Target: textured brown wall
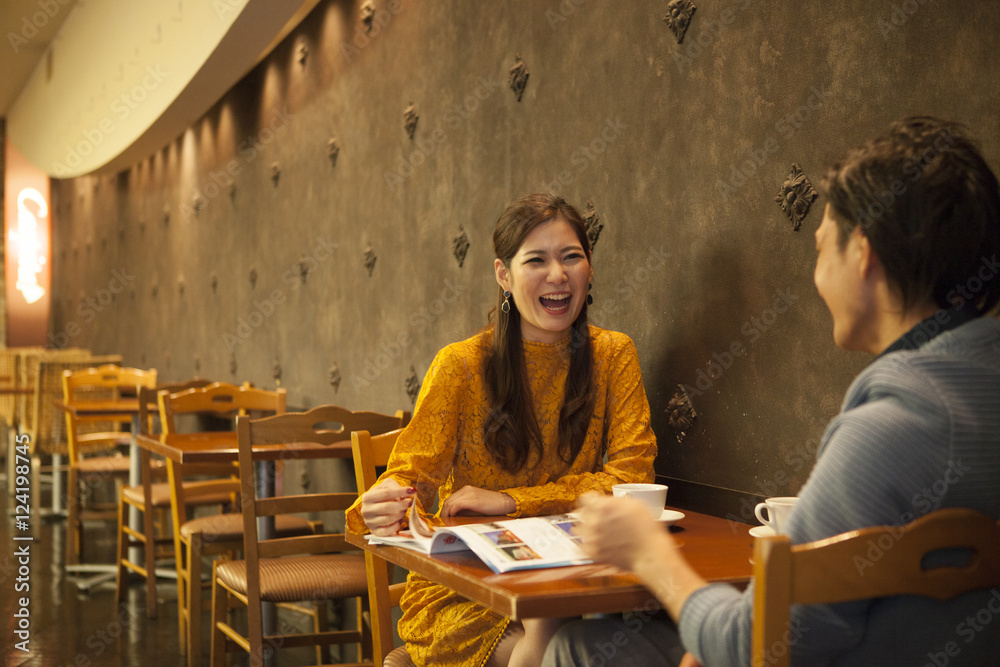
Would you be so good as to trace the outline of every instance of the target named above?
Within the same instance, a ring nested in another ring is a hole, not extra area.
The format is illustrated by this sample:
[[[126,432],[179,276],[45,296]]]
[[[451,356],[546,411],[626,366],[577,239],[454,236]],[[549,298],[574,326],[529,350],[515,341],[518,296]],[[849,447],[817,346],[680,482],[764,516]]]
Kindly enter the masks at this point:
[[[386,411],[412,406],[405,384],[412,366],[421,380],[436,350],[479,329],[495,297],[489,237],[504,204],[526,192],[554,188],[584,210],[589,199],[605,225],[596,246],[593,320],[631,335],[638,347],[660,449],[658,471],[669,478],[753,494],[795,493],[807,476],[823,424],[836,412],[849,381],[869,359],[836,350],[831,339],[831,319],[813,287],[814,232],[825,202],[817,200],[798,232],[773,200],[794,162],[816,183],[831,160],[903,114],[930,113],[965,121],[979,138],[992,165],[1000,164],[996,34],[1000,34],[1000,4],[989,2],[808,3],[698,0],[693,22],[681,46],[662,19],[668,3],[597,0],[470,2],[463,0],[377,0],[375,26],[362,38],[360,7],[354,2],[323,2],[286,41],[183,136],[126,173],[68,181],[56,186],[56,309],[52,341],[123,353],[128,363],[157,367],[165,379],[201,375],[273,386],[276,364],[293,406],[329,403]],[[690,385],[698,419],[680,443],[664,410],[679,384]],[[531,74],[520,102],[506,83],[518,54]],[[461,268],[451,251],[461,226],[472,244]],[[403,128],[403,111],[412,102],[420,117],[413,140]],[[342,378],[337,392],[329,384],[328,370],[336,364]],[[370,276],[364,262],[369,245],[378,259]],[[334,166],[327,151],[333,136],[341,149]]]

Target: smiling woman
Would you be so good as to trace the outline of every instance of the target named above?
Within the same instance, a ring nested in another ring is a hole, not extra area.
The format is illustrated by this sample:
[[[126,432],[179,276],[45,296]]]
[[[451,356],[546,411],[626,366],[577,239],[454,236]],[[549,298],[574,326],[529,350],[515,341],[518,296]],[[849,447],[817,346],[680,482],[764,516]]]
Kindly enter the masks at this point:
[[[487,326],[476,336],[440,350],[425,378],[410,426],[400,435],[384,476],[347,514],[350,531],[390,535],[404,527],[406,511],[414,501],[420,508],[431,508],[438,496],[441,516],[472,514],[518,517],[558,514],[573,510],[581,493],[594,490],[608,494],[615,483],[652,482],[656,446],[635,348],[628,336],[588,325],[588,283],[592,276],[590,246],[580,214],[562,198],[536,193],[516,200],[500,216],[493,235],[498,301]],[[405,614],[397,628],[415,662],[448,665],[525,665],[537,660],[561,618],[515,623],[430,581],[412,574],[400,604]]]

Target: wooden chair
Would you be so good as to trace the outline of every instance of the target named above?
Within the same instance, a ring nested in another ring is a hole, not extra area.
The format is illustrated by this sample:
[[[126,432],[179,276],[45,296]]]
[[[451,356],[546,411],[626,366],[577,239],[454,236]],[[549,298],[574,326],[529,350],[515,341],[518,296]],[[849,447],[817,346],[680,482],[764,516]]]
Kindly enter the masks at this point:
[[[789,629],[790,605],[795,604],[822,604],[898,595],[919,595],[945,601],[965,592],[1000,585],[1000,522],[970,509],[949,508],[928,514],[903,527],[874,527],[853,531],[811,543],[792,546],[787,536],[757,538],[754,549],[755,577],[752,661],[754,667],[769,665],[790,666],[790,648],[784,638]],[[922,560],[927,554],[946,548],[965,548],[973,553],[963,567],[922,568]],[[872,543],[883,544],[883,537],[891,544],[873,568],[858,568],[856,558],[866,559]]]
[[[365,551],[365,559],[373,648],[373,660],[375,665],[389,664],[401,666],[413,664],[404,645],[394,649],[394,635],[391,609],[399,605],[399,600],[405,588],[405,583],[390,584],[389,565],[385,560]],[[352,434],[352,450],[358,493],[363,494],[377,482],[377,468],[386,466],[401,429],[379,435],[372,436],[368,431],[357,431]]]
[[[149,450],[140,449],[141,486],[124,486],[120,492],[118,504],[118,565],[116,594],[119,602],[124,602],[127,589],[129,570],[145,578],[147,599],[147,617],[156,618],[157,604],[155,566],[157,560],[173,557],[173,529],[156,531],[154,514],[166,515],[168,519],[164,524],[169,526],[170,500],[170,487],[166,481],[157,482],[153,479],[165,479],[165,467],[162,461],[154,460]],[[153,389],[142,387],[138,393],[140,433],[147,434],[159,432],[158,413],[149,411],[149,405],[155,405],[160,392],[174,393],[211,384],[208,379],[194,379],[187,382],[159,384]],[[197,494],[197,482],[185,486],[185,498],[187,506],[208,505],[221,506],[231,501],[230,493]],[[129,526],[129,508],[135,508],[142,516],[142,529],[134,529]],[[143,550],[143,564],[129,561],[129,550],[135,546]]]
[[[82,504],[98,484],[109,481],[119,482],[127,478],[129,473],[129,457],[118,451],[109,456],[88,456],[96,452],[106,452],[131,445],[131,432],[132,414],[127,412],[98,418],[79,416],[67,411],[65,415],[67,433],[68,453],[66,564],[78,563],[81,550],[83,520],[98,519],[114,520],[117,516],[113,504],[91,504],[91,509],[83,510]],[[75,400],[114,400],[119,398],[123,391],[134,396],[140,387],[154,387],[156,382],[156,371],[122,367],[110,364],[79,370],[64,370],[62,381],[64,402],[68,403]],[[81,484],[87,484],[87,493],[82,493]]]
[[[243,548],[243,528],[240,514],[217,514],[188,519],[188,496],[193,482],[184,480],[190,473],[203,474],[206,467],[181,466],[168,461],[168,481],[171,493],[171,517],[174,528],[174,547],[178,592],[179,642],[190,666],[201,663],[201,623],[203,604],[202,557],[234,554]],[[178,432],[177,417],[184,414],[205,417],[232,417],[238,414],[283,414],[286,408],[286,393],[284,389],[272,391],[217,382],[207,386],[171,394],[161,392],[158,397],[162,427],[167,434]],[[229,476],[197,480],[198,495],[231,494],[234,499],[239,497],[240,485],[235,466],[228,466]],[[297,517],[282,517],[276,523],[276,530],[283,535],[312,534],[317,528],[317,524]]]
[[[298,442],[308,442],[326,445],[346,441],[352,431],[360,429],[383,432],[403,426],[409,419],[409,413],[400,412],[393,416],[367,412],[352,412],[336,406],[321,406],[306,412],[256,420],[240,417],[237,424],[242,492],[245,561],[215,562],[213,577],[212,666],[225,665],[227,651],[241,649],[249,653],[251,665],[262,664],[265,643],[275,647],[356,643],[360,655],[367,646],[363,609],[367,588],[364,560],[355,548],[347,544],[343,534],[316,535],[291,538],[262,539],[258,532],[257,518],[292,513],[346,510],[358,496],[355,492],[326,493],[266,498],[257,497],[254,462],[265,460],[266,455],[253,447]],[[296,634],[264,635],[261,602],[286,603],[333,600],[358,597],[357,629]],[[233,600],[248,605],[248,633],[244,636],[227,621],[227,609]],[[339,428],[329,428],[334,422]]]

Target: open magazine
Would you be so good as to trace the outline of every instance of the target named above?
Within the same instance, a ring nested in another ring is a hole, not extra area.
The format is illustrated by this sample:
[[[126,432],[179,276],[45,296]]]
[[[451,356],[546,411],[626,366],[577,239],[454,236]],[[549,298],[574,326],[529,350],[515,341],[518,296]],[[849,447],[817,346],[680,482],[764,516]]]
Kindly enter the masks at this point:
[[[410,529],[391,536],[366,535],[370,543],[391,545],[431,554],[471,550],[496,573],[520,570],[587,564],[591,562],[579,547],[579,539],[571,529],[578,521],[575,516],[568,514],[552,516],[506,520],[495,522],[443,527],[431,527],[415,509],[410,509]]]

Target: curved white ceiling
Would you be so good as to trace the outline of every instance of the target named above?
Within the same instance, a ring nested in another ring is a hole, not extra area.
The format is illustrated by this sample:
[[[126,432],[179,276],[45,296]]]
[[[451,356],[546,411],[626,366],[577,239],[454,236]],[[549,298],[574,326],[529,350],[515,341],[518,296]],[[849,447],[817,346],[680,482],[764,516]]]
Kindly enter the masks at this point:
[[[205,0],[191,1],[79,0],[7,115],[7,138],[34,164],[56,178],[74,177],[96,171],[115,172],[126,168],[167,144],[204,113],[303,19],[319,0]]]

